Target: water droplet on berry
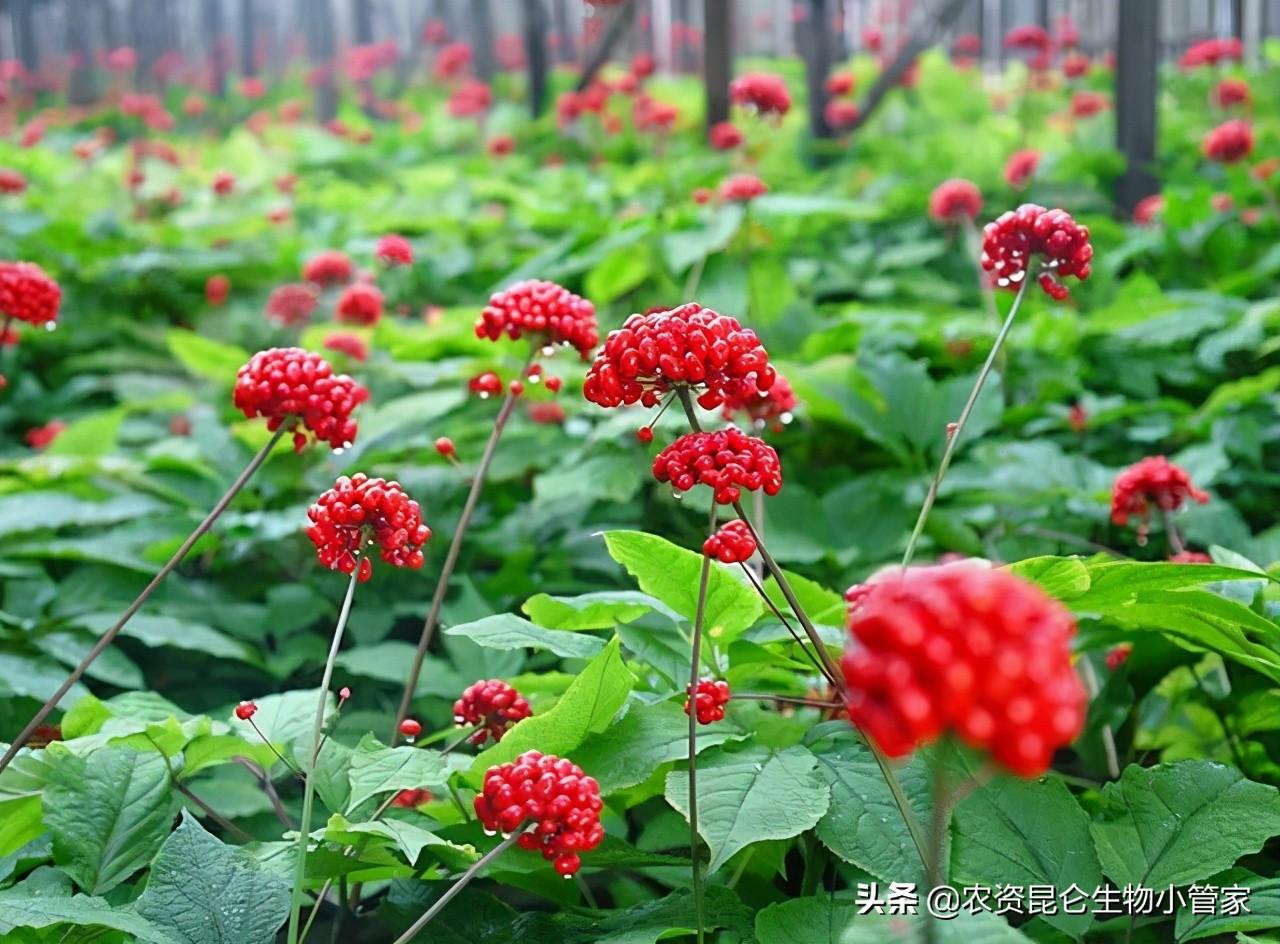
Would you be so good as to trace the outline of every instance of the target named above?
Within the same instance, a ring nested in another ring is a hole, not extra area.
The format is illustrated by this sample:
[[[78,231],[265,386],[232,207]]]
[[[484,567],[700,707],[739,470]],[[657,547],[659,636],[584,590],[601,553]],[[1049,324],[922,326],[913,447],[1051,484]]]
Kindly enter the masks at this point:
[[[332,455],[341,455],[345,451],[345,447],[337,447],[332,450]]]
[[[483,830],[484,834],[488,837],[492,837],[498,834],[496,831],[485,828]]]
[[[479,393],[479,398],[483,400],[489,399],[489,393],[483,391]]]
[[[794,419],[793,414],[789,412],[785,412],[780,415],[779,420],[784,424],[790,424]]]
[[[45,325],[45,330],[48,332],[52,332],[56,330],[56,322],[47,322]]]
[[[682,500],[682,493],[678,491],[673,491],[673,497],[677,500]]]
[[[556,353],[556,349],[554,345],[547,344],[542,348],[541,353],[545,356],[551,356]]]
[[[574,876],[570,874],[566,874],[562,876],[562,878],[568,881],[568,880],[572,880]]]

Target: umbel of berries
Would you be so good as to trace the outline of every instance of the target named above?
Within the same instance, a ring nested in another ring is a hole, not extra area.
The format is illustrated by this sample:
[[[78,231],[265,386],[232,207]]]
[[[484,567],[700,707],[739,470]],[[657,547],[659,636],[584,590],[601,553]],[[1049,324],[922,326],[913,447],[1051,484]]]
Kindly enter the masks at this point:
[[[749,525],[741,519],[736,519],[726,523],[706,539],[703,545],[703,554],[712,557],[725,564],[741,563],[750,559],[757,549],[757,542]]]
[[[533,827],[518,838],[518,845],[527,850],[540,852],[563,877],[575,875],[581,864],[579,853],[596,848],[605,836],[599,815],[603,807],[597,782],[569,760],[529,750],[511,762],[491,767],[485,774],[482,791],[474,800],[475,813],[486,831],[510,834],[531,823]]]
[[[896,571],[868,583],[849,615],[850,642],[841,663],[847,684],[846,701],[852,722],[889,757],[899,757],[948,733],[992,756],[1000,765],[1020,776],[1037,777],[1049,767],[1055,750],[1070,743],[1082,728],[1087,697],[1072,665],[1073,618],[1064,607],[1033,584],[1005,571],[964,562]]]
[[[686,715],[690,714],[691,704],[698,724],[706,725],[722,720],[725,716],[724,707],[732,696],[728,683],[722,680],[700,679],[691,697],[686,699],[683,707]]]
[[[393,566],[417,569],[423,565],[422,548],[430,538],[430,529],[423,523],[418,503],[409,498],[398,483],[358,473],[350,478],[343,476],[308,509],[308,516],[312,523],[306,533],[315,546],[321,564],[349,575],[358,571],[359,582],[367,581],[372,573],[372,562],[364,552],[368,546],[378,546],[381,560]]]
[[[1166,457],[1159,455],[1146,458],[1126,468],[1117,476],[1113,488],[1111,507],[1111,519],[1116,525],[1125,526],[1133,516],[1139,519],[1141,533],[1145,533],[1153,508],[1166,512],[1176,511],[1188,500],[1203,504],[1209,501],[1209,495],[1192,483],[1189,473],[1181,467],[1169,462]]]
[[[61,296],[60,286],[38,266],[32,263],[20,262],[0,262],[0,320],[12,318],[34,325],[52,325],[57,319]]]
[[[329,363],[319,356],[298,348],[274,348],[256,353],[238,372],[232,401],[248,418],[265,417],[272,432],[282,428],[293,432],[294,450],[301,451],[307,443],[307,433],[339,450],[354,443],[358,427],[351,414],[355,407],[368,400],[368,390],[347,375],[335,374]]]
[[[1062,276],[1073,276],[1082,281],[1088,277],[1093,253],[1087,228],[1079,224],[1065,211],[1028,203],[1003,214],[984,228],[981,264],[985,270],[992,273],[999,287],[1017,289],[1027,277],[1037,277],[1043,290],[1058,301],[1067,298],[1070,292],[1060,280]]]
[[[491,738],[496,744],[511,726],[532,714],[529,704],[512,686],[500,680],[492,679],[477,681],[467,688],[452,706],[455,724],[476,726],[477,730],[467,739],[478,747]]]
[[[766,351],[754,331],[742,327],[738,320],[691,302],[672,310],[630,315],[621,328],[610,333],[589,370],[584,383],[584,395],[589,401],[608,408],[639,403],[647,407],[655,406],[665,393],[682,386],[698,394],[698,402],[708,410],[729,402],[742,402],[772,388],[777,376]]]
[[[585,359],[598,342],[599,336],[594,306],[588,301],[549,281],[527,280],[493,295],[476,321],[475,332],[478,338],[496,341],[504,335],[512,339],[528,336],[541,345],[563,345],[575,348]]]
[[[731,504],[739,500],[742,490],[755,491],[763,489],[765,495],[776,496],[782,485],[780,461],[775,450],[761,439],[746,434],[731,426],[717,432],[696,432],[685,434],[663,449],[654,459],[652,471],[658,482],[669,482],[679,491],[687,491],[700,483],[712,487],[716,503]]]

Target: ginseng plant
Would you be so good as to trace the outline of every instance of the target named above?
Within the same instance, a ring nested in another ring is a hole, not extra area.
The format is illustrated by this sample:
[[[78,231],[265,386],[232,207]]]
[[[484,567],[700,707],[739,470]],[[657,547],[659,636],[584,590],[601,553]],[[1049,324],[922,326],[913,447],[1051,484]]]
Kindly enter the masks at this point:
[[[359,473],[350,478],[343,476],[307,510],[311,524],[307,531],[322,565],[350,576],[323,672],[313,724],[311,745],[302,771],[305,781],[287,937],[289,944],[297,944],[315,790],[314,773],[323,743],[325,712],[334,668],[351,609],[357,583],[369,580],[374,566],[368,550],[377,546],[381,560],[392,566],[415,569],[423,567],[422,548],[430,538],[430,529],[423,523],[419,504],[408,497],[399,484]]]
[[[524,390],[524,378],[541,378],[541,370],[534,362],[540,354],[551,355],[559,345],[575,348],[585,360],[598,341],[598,329],[594,306],[588,301],[549,281],[532,280],[521,282],[492,296],[475,323],[476,336],[496,342],[504,336],[517,340],[527,337],[531,346],[518,378],[511,380],[475,472],[441,570],[404,687],[391,736],[393,743],[409,711],[424,659],[438,625],[441,608],[467,532],[500,439],[518,399]],[[472,389],[487,397],[502,391],[501,382],[495,374],[488,373],[472,380]],[[437,440],[437,449],[450,460],[455,456],[451,440]],[[559,391],[560,378],[550,377],[545,381],[549,390]]]
[[[328,443],[335,450],[350,446],[357,434],[357,424],[351,415],[353,410],[368,399],[368,390],[347,375],[336,374],[325,359],[298,348],[274,348],[257,353],[238,371],[233,397],[235,406],[249,418],[263,417],[272,435],[208,513],[115,623],[104,634],[14,740],[0,760],[0,772],[5,769],[40,724],[135,615],[161,583],[185,558],[193,546],[211,527],[264,462],[283,435],[292,432],[294,449],[299,452],[311,441]]]

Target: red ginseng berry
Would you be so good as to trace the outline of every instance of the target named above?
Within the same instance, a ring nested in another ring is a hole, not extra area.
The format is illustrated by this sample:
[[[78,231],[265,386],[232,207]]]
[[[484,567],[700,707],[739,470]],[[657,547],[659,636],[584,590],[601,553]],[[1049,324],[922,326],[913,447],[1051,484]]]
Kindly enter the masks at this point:
[[[226,171],[222,171],[215,176],[212,183],[212,190],[218,196],[225,196],[230,194],[234,189],[236,183],[236,179],[234,175]]]
[[[9,168],[0,168],[0,194],[21,194],[28,188],[27,179],[19,172]]]
[[[434,447],[441,456],[447,458],[452,457],[456,455],[456,449],[455,445],[451,439],[447,437],[438,437],[434,443]]]
[[[1249,84],[1243,80],[1227,78],[1220,81],[1210,94],[1211,102],[1219,107],[1226,109],[1236,105],[1248,106],[1251,101],[1251,92]]]
[[[563,380],[559,377],[552,376],[545,379],[545,387],[549,392],[556,393],[562,388]]]
[[[725,179],[719,186],[718,193],[722,200],[733,202],[748,202],[767,193],[769,188],[757,176],[749,174],[738,174]]]
[[[388,266],[405,265],[411,265],[413,261],[413,252],[411,244],[403,237],[393,234],[388,234],[380,238],[376,246],[375,256]]]
[[[929,203],[929,213],[932,218],[940,223],[955,222],[966,219],[972,221],[982,209],[983,203],[981,193],[975,184],[965,179],[953,178],[942,182],[932,192]]]
[[[1117,670],[1126,662],[1132,651],[1132,644],[1128,643],[1121,643],[1108,650],[1105,656],[1105,663],[1108,669],[1113,672]]]
[[[424,788],[411,788],[398,791],[391,803],[393,807],[404,809],[414,809],[422,804],[430,802],[434,799],[433,793]]]
[[[1235,163],[1246,157],[1253,151],[1254,137],[1251,125],[1245,120],[1235,119],[1223,123],[1207,133],[1202,142],[1202,151],[1206,158],[1222,163]]]
[[[0,314],[34,325],[52,324],[56,321],[61,298],[61,290],[57,282],[52,279],[36,264],[24,262],[0,262]]]
[[[247,721],[253,717],[257,710],[257,705],[252,701],[241,701],[236,707],[234,711],[236,717],[240,720]]]
[[[500,394],[502,390],[502,382],[496,373],[486,372],[469,379],[469,390],[484,399]]]
[[[768,73],[747,73],[733,80],[730,85],[730,97],[733,103],[746,107],[761,115],[786,115],[791,105],[791,98],[785,81],[779,75]]]
[[[742,488],[753,492],[762,488],[767,495],[776,495],[782,486],[781,466],[776,451],[762,440],[744,433],[734,426],[715,432],[696,432],[683,435],[662,450],[654,459],[652,470],[657,482],[669,482],[679,491],[687,491],[699,483],[712,487],[716,503],[731,504],[739,500]]]
[[[1193,485],[1187,470],[1169,462],[1164,456],[1158,455],[1145,458],[1123,470],[1117,477],[1113,486],[1111,517],[1113,523],[1124,526],[1132,516],[1139,518],[1142,525],[1149,521],[1153,506],[1164,511],[1175,511],[1188,499],[1201,504],[1208,502],[1209,494]]]
[[[847,687],[846,701],[852,722],[886,754],[897,758],[952,731],[969,746],[987,751],[1001,765],[1021,777],[1038,777],[1049,767],[1055,750],[1071,742],[1082,728],[1087,697],[1072,665],[1071,644],[1076,625],[1069,611],[1035,585],[1012,574],[967,562],[897,571],[873,582],[849,615],[850,642],[842,661]]]
[[[527,280],[493,295],[475,323],[476,337],[496,341],[504,335],[514,340],[528,334],[541,344],[561,344],[576,348],[585,359],[599,339],[598,329],[594,305],[551,281]]]
[[[691,302],[672,310],[630,315],[620,329],[610,332],[587,374],[582,391],[587,400],[607,408],[638,403],[648,407],[655,407],[664,394],[680,385],[697,392],[699,404],[708,409],[770,389],[777,378],[766,351],[755,332],[745,328],[737,320]]]
[[[361,362],[367,360],[369,353],[368,343],[359,335],[348,332],[331,332],[325,336],[322,343],[325,349],[341,353]]]
[[[367,326],[376,324],[381,318],[383,311],[383,296],[381,291],[373,285],[361,282],[357,282],[348,286],[340,297],[336,309],[337,321]]]
[[[524,386],[523,382],[517,379],[514,379],[509,382],[508,387],[510,393],[513,397],[517,397],[523,394],[524,390]]]
[[[715,124],[709,129],[708,136],[709,143],[713,149],[724,151],[732,150],[738,147],[743,143],[744,137],[741,131],[732,122],[722,121]]]
[[[327,287],[344,284],[351,281],[354,273],[351,261],[346,254],[336,250],[326,250],[316,255],[305,264],[303,271],[303,280],[323,287]]]
[[[268,319],[286,327],[295,327],[305,324],[317,305],[318,297],[314,287],[305,283],[292,283],[277,287],[271,292],[266,305],[266,315]]]
[[[730,701],[731,693],[728,683],[724,681],[704,678],[699,680],[691,699],[687,697],[682,708],[687,716],[690,712],[692,702],[698,724],[706,725],[722,720],[725,716],[724,706]],[[688,685],[685,692],[689,693]]]
[[[400,734],[406,737],[416,737],[421,733],[422,729],[420,722],[411,718],[405,718],[400,724],[398,729]]]
[[[1208,553],[1187,550],[1183,550],[1174,554],[1169,558],[1170,562],[1186,564],[1210,564],[1214,563],[1213,558]]]
[[[731,564],[745,562],[754,554],[757,548],[757,543],[749,525],[741,519],[735,519],[724,524],[704,542],[703,549],[704,555],[712,557],[725,564]]]
[[[368,399],[367,389],[348,376],[334,373],[332,367],[321,356],[296,348],[273,348],[256,353],[238,372],[233,397],[235,406],[249,418],[260,416],[268,419],[268,429],[273,432],[283,427],[294,432],[294,450],[301,451],[308,438],[299,427],[337,450],[349,446],[357,436],[358,424],[350,415],[354,408]]]
[[[1006,182],[1015,189],[1020,189],[1025,186],[1030,179],[1035,173],[1041,156],[1039,151],[1032,149],[1025,149],[1014,152],[1007,161],[1003,172]]]
[[[517,841],[520,848],[539,852],[565,878],[575,875],[581,863],[578,853],[594,849],[605,838],[599,815],[603,807],[597,782],[569,760],[529,750],[511,762],[491,767],[485,774],[482,792],[475,797],[473,808],[485,831],[511,834],[528,822],[536,823],[534,828],[522,834]]]
[[[749,390],[751,384],[744,384],[735,397],[725,399],[722,412],[724,419],[733,420],[738,412],[744,412],[758,430],[767,427],[779,431],[792,420],[798,402],[793,389],[785,377],[779,373],[768,390]]]
[[[431,531],[422,521],[419,504],[409,498],[398,483],[358,473],[350,478],[343,476],[308,509],[308,516],[312,522],[306,533],[315,546],[321,564],[349,575],[359,566],[358,580],[363,582],[371,576],[372,565],[364,566],[369,559],[362,554],[369,543],[379,546],[381,560],[396,567],[421,568],[424,560],[421,548],[430,539]]]
[[[476,726],[480,728],[467,739],[472,743],[480,746],[491,738],[496,744],[511,726],[532,714],[529,704],[514,687],[498,679],[477,681],[467,688],[455,702],[453,708],[453,716],[456,724]]]
[[[213,307],[221,307],[227,300],[231,286],[229,278],[222,274],[210,275],[206,281],[205,288],[206,301]]]
[[[652,442],[654,437],[653,431],[651,427],[646,425],[637,429],[636,433],[636,437],[639,442],[646,445]]]
[[[984,228],[981,262],[983,268],[994,274],[996,285],[1013,290],[1028,276],[1038,276],[1041,287],[1053,298],[1061,301],[1069,295],[1068,289],[1059,281],[1060,277],[1070,275],[1082,281],[1088,277],[1093,251],[1087,228],[1079,224],[1065,211],[1028,203],[1003,214]],[[1034,261],[1039,258],[1039,272],[1029,271]]]

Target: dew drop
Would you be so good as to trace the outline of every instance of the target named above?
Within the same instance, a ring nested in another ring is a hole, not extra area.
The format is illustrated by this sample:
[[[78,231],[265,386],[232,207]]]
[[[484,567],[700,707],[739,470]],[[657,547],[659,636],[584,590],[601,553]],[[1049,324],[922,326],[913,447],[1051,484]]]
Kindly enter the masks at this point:
[[[47,322],[45,325],[45,330],[48,332],[52,332],[56,330],[56,322]]]
[[[488,837],[492,837],[498,834],[497,832],[487,828],[483,829],[484,834]]]

